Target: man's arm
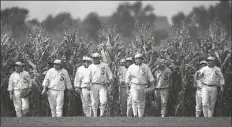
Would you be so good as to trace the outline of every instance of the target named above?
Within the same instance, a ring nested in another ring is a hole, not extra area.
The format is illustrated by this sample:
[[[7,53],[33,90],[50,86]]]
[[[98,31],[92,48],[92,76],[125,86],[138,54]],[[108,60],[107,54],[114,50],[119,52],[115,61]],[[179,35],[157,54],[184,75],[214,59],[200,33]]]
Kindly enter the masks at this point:
[[[50,78],[49,80],[50,76],[50,70],[48,70],[45,77],[43,82],[42,85],[43,86],[42,95],[46,93],[47,91],[48,86],[50,82]]]
[[[127,94],[129,94],[129,84],[131,80],[130,71],[130,67],[129,67],[126,73],[125,82],[126,86]]]
[[[9,79],[8,89],[10,96],[11,101],[13,98],[13,79],[12,74]]]
[[[77,87],[81,87],[81,82],[80,78],[81,76],[80,69],[78,67],[74,80],[74,87],[76,88]]]
[[[221,90],[224,91],[224,87],[223,87],[225,84],[225,80],[222,72],[221,71],[220,67],[218,70],[219,73],[218,74],[220,79],[219,84],[221,86]]]

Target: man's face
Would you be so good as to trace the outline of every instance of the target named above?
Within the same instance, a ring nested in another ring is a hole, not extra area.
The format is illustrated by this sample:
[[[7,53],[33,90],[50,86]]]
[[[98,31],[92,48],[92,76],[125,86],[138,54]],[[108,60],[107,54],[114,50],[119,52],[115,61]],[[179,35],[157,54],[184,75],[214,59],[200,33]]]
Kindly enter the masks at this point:
[[[207,63],[208,66],[214,66],[214,61],[210,60],[208,60]]]
[[[59,70],[61,67],[61,65],[59,64],[54,64],[54,68],[57,70]]]
[[[16,65],[15,68],[16,72],[20,72],[22,70],[22,66]]]
[[[62,59],[65,63],[67,60],[65,56],[63,56]]]
[[[142,64],[142,58],[136,58],[135,61],[136,64],[138,65]]]
[[[88,68],[91,63],[90,61],[84,61],[84,66],[86,66]]]
[[[93,63],[96,64],[100,62],[100,58],[96,57],[98,58],[93,58]]]
[[[125,66],[125,62],[120,62],[120,66]]]
[[[125,64],[126,67],[128,68],[132,63],[132,61],[126,61]]]

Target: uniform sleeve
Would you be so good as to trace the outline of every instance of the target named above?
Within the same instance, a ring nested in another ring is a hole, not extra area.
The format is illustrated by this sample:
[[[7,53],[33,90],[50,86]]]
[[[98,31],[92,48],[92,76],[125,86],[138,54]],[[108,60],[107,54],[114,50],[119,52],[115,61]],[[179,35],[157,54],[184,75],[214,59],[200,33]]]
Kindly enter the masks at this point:
[[[219,73],[218,74],[220,79],[219,84],[221,86],[223,86],[225,83],[224,77],[222,72],[221,71],[220,67],[218,70]]]
[[[154,82],[154,78],[151,71],[149,67],[147,67],[148,73],[147,77],[148,75],[148,79],[150,82]]]
[[[12,91],[13,89],[13,84],[14,86],[13,81],[13,75],[11,75],[9,79],[8,90],[8,91]]]
[[[43,86],[48,87],[48,86],[50,82],[50,70],[48,70],[45,77],[43,82],[42,85]]]
[[[81,76],[80,69],[78,68],[75,76],[74,83],[74,87],[81,87],[81,82],[80,78]]]
[[[89,71],[89,77],[88,77],[91,84],[92,82],[92,74],[91,65],[88,67]]]
[[[71,90],[72,88],[72,86],[70,78],[68,73],[65,69],[65,74],[64,72],[65,76],[65,84],[67,88],[67,89]]]
[[[197,77],[197,72],[195,72],[193,82],[193,86],[196,87],[197,85],[197,80],[196,75]]]
[[[125,82],[126,84],[130,83],[131,80],[130,69],[131,71],[130,67],[129,67],[126,73]]]
[[[113,79],[113,75],[108,65],[106,65],[106,70],[108,77],[109,80],[112,80]]]

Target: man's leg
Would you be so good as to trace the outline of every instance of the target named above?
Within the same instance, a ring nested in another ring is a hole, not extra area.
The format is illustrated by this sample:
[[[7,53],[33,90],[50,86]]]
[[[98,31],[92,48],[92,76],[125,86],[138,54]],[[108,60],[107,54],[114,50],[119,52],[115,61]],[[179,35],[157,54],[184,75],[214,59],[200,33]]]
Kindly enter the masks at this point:
[[[48,100],[50,105],[52,117],[56,117],[56,99],[57,91],[53,90],[48,90]]]
[[[56,101],[57,105],[56,106],[56,111],[57,117],[62,117],[63,115],[63,111],[64,97],[64,91],[58,91]]]
[[[99,92],[100,104],[100,116],[104,116],[104,113],[107,102],[107,88],[105,86],[101,85],[100,88]]]
[[[22,98],[22,112],[23,116],[26,116],[28,114],[29,110],[29,100],[27,96],[26,98]]]
[[[90,110],[89,97],[89,90],[87,88],[83,88],[82,91],[81,97],[82,101],[82,105],[84,113],[86,117],[90,117],[90,112],[89,108]]]
[[[20,90],[14,90],[13,95],[14,93],[13,97],[13,101],[16,113],[17,118],[18,117],[22,117],[22,107],[21,94],[20,96],[21,92]]]
[[[140,85],[139,87],[138,85],[139,89],[138,92],[139,90],[138,97],[138,115],[139,117],[143,117],[144,113],[145,105],[146,94],[145,91],[146,87],[144,85]]]
[[[132,100],[132,107],[134,116],[138,116],[138,106],[137,108],[138,104],[138,92],[137,88],[135,84],[132,84],[131,87],[130,91]]]
[[[196,109],[195,113],[196,111],[196,117],[200,117],[202,110],[202,97],[201,90],[203,89],[199,89],[197,90],[196,91],[196,106],[195,111]]]
[[[214,109],[217,98],[218,90],[217,92],[217,87],[212,87],[210,88],[209,97],[209,104],[208,113],[208,117],[213,117]]]
[[[202,89],[202,104],[204,117],[208,117],[208,113],[209,101],[209,95],[208,86],[203,86]]]
[[[162,89],[160,90],[161,98],[161,115],[162,117],[166,117],[167,103],[169,95],[169,89],[167,88],[168,89],[164,88],[166,89]]]
[[[155,112],[156,116],[158,116],[160,115],[161,102],[161,98],[160,89],[155,89],[155,110],[156,114]]]
[[[132,98],[130,93],[127,98],[127,117],[132,117]]]
[[[92,85],[91,88],[91,94],[92,108],[94,117],[97,117],[97,113],[99,101],[99,99],[98,94],[99,96],[98,92],[99,90],[98,89],[98,85]]]
[[[121,115],[123,116],[127,116],[126,115],[127,110],[126,112],[127,109],[127,98],[126,87],[124,87],[120,86],[120,90],[119,93],[120,97],[119,95],[120,103]]]

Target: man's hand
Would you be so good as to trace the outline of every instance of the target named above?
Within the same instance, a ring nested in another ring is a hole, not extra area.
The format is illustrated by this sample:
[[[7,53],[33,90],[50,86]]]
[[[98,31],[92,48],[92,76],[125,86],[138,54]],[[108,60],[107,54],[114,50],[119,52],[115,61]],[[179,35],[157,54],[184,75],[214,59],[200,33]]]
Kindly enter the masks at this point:
[[[10,100],[13,100],[13,95],[14,94],[10,93]]]
[[[81,93],[81,89],[78,87],[76,87],[75,90],[75,92],[79,93],[80,95]]]
[[[130,93],[130,90],[128,88],[126,91],[127,97]]]
[[[45,95],[47,91],[46,88],[43,88],[42,93],[40,94]]]

